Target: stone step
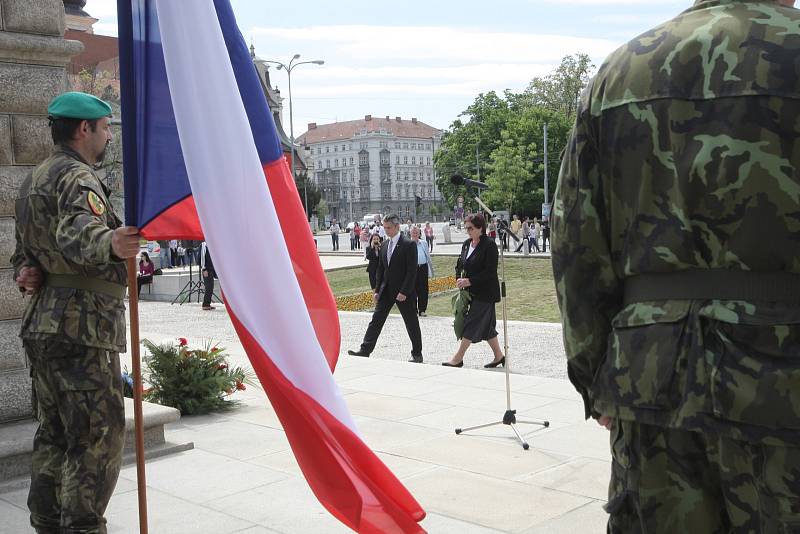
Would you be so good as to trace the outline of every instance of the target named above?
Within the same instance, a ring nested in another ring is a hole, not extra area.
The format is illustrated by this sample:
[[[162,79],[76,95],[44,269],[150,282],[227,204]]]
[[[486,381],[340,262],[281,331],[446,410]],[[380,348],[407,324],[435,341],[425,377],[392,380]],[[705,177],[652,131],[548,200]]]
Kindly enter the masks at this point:
[[[38,424],[33,419],[0,425],[0,482],[30,474],[30,464],[33,447],[33,440]],[[151,403],[143,402],[145,459],[157,458],[165,455],[192,449],[194,446],[192,442],[184,443],[172,443],[165,440],[164,425],[176,422],[180,419],[180,412],[176,409]],[[126,437],[123,462],[127,464],[135,461],[133,407],[133,399],[125,398]]]

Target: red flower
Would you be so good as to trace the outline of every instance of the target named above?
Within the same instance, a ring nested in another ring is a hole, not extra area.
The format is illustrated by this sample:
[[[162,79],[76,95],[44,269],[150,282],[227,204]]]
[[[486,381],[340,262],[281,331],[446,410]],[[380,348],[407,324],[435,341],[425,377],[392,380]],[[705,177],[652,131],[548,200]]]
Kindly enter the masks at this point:
[[[228,365],[224,363],[220,364],[218,366],[219,371],[220,370],[224,370],[228,368]]]
[[[236,382],[236,390],[245,390],[246,388],[245,384],[238,380]]]
[[[179,344],[179,346],[183,347],[188,345],[188,342],[186,338],[180,337],[182,338],[178,338]]]

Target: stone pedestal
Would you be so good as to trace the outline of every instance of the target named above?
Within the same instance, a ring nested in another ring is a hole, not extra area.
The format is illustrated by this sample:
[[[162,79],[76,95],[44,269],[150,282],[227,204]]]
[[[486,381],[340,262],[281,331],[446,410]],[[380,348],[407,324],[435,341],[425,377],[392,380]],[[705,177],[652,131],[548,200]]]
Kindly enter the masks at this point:
[[[47,126],[46,109],[51,98],[67,89],[66,66],[70,58],[82,50],[82,45],[76,41],[64,41],[65,20],[63,0],[0,0],[0,423],[27,418],[31,415],[29,374],[18,333],[25,302],[13,283],[13,273],[9,260],[14,248],[13,206],[19,186],[31,168],[48,156],[52,146]]]

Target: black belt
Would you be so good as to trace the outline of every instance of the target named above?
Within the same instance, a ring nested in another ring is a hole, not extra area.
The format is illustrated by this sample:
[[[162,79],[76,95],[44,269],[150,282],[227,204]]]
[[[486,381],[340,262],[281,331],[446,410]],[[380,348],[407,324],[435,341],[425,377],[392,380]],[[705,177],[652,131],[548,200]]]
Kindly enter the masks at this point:
[[[747,301],[800,303],[800,274],[781,272],[758,272],[728,269],[697,269],[667,273],[645,274],[630,277],[624,281],[624,305],[645,301],[670,300],[738,300]]]
[[[44,284],[47,286],[76,289],[100,293],[120,299],[125,298],[127,286],[95,278],[90,278],[78,275],[70,274],[59,274],[47,273]]]

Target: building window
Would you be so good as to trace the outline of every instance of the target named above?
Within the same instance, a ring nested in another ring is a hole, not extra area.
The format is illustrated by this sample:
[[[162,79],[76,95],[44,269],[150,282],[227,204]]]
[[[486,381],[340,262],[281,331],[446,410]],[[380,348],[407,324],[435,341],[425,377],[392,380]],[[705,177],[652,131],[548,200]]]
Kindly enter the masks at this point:
[[[413,155],[411,159],[412,165],[415,165],[416,163],[416,157],[414,156]]]
[[[360,165],[368,165],[368,155],[366,154],[361,154],[359,158]]]
[[[408,164],[408,156],[404,156],[404,164]]]
[[[425,163],[429,166],[431,165],[431,161],[430,157],[427,157],[427,163]]]
[[[319,160],[317,162],[317,169],[322,169],[322,162],[323,161]]]
[[[321,154],[321,147],[317,147],[317,153],[318,155]]]
[[[325,152],[328,153],[330,152],[330,147],[326,146],[325,148]]]
[[[330,168],[330,160],[326,160],[326,168]]]
[[[407,143],[403,143],[403,149],[408,149],[408,143],[406,142]]]
[[[353,165],[354,163],[354,158],[352,157],[350,157],[350,165]]]
[[[334,167],[338,167],[339,166],[339,162],[338,158],[334,160]]]
[[[396,164],[400,165],[400,156],[398,156],[400,155],[396,156]]]
[[[401,143],[399,142],[395,142],[394,144],[396,149],[402,148],[401,147]]]
[[[344,152],[346,149],[346,145],[343,144],[341,147],[341,150]]]
[[[334,152],[337,152],[338,150],[338,146],[336,145],[334,145]]]
[[[360,144],[360,148],[363,149],[367,149],[369,147],[369,143],[367,142],[361,142]]]

